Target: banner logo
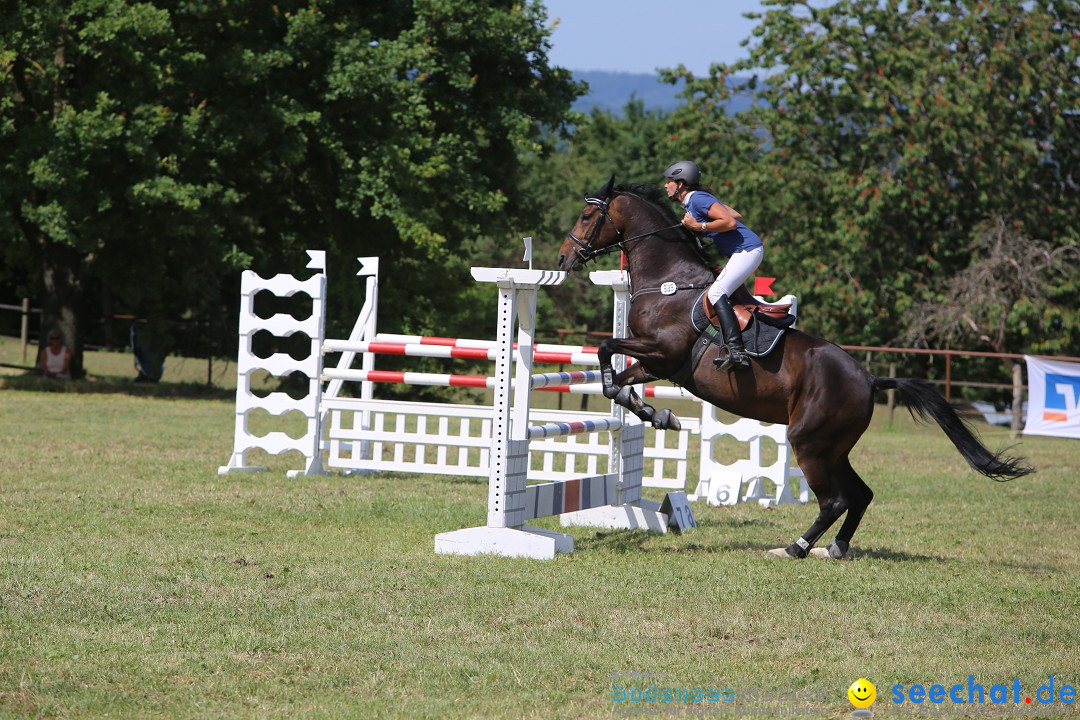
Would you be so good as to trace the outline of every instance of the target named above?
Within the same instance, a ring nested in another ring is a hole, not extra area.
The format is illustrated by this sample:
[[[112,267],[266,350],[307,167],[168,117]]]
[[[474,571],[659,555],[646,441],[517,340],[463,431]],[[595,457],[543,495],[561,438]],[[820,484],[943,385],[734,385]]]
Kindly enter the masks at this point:
[[[1043,419],[1048,421],[1067,422],[1077,416],[1077,409],[1080,402],[1080,377],[1051,373],[1047,373],[1045,377],[1045,395]]]

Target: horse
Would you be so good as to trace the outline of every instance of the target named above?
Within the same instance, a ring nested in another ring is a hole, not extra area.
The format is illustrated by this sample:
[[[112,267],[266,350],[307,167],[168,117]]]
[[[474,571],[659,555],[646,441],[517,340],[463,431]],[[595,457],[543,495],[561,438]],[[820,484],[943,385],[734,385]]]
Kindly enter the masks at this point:
[[[810,527],[788,547],[768,550],[768,558],[804,558],[810,555],[838,560],[849,558],[851,541],[874,494],[853,468],[848,455],[870,424],[877,390],[896,389],[918,420],[934,419],[974,470],[997,481],[1008,480],[1033,472],[1022,460],[987,450],[969,426],[927,382],[913,378],[881,378],[873,375],[837,345],[791,327],[770,354],[752,359],[750,369],[731,372],[718,371],[706,357],[689,366],[699,333],[690,323],[691,312],[700,295],[687,289],[706,289],[716,277],[692,233],[683,228],[661,189],[647,184],[616,186],[614,175],[603,188],[587,198],[580,214],[558,251],[558,269],[576,271],[597,256],[621,249],[631,281],[630,337],[604,340],[598,350],[604,395],[660,429],[680,429],[678,419],[666,409],[659,411],[643,402],[631,386],[658,379],[673,379],[701,399],[736,415],[768,423],[786,424],[789,444],[819,505],[819,513]],[[846,511],[846,518],[829,547],[814,547],[821,537]],[[618,353],[638,360],[616,376],[611,360]],[[660,292],[663,283],[674,283],[677,291]]]

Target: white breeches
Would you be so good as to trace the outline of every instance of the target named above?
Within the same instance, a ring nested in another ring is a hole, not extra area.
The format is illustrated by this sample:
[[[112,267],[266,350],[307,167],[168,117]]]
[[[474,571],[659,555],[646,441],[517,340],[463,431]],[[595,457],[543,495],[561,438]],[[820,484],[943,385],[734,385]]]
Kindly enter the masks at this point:
[[[715,304],[722,295],[731,296],[739,286],[743,284],[747,279],[759,266],[763,258],[763,247],[758,247],[752,250],[734,253],[726,264],[713,284],[708,291],[708,299],[711,304]]]

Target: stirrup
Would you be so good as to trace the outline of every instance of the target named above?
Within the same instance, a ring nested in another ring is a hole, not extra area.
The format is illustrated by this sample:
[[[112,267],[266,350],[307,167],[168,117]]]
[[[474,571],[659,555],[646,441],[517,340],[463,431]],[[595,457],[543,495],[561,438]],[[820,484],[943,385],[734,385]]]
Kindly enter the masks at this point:
[[[730,372],[734,370],[742,370],[749,369],[750,365],[748,356],[744,351],[740,352],[732,353],[730,349],[725,347],[728,354],[724,357],[717,356],[713,362],[715,367],[724,372]]]

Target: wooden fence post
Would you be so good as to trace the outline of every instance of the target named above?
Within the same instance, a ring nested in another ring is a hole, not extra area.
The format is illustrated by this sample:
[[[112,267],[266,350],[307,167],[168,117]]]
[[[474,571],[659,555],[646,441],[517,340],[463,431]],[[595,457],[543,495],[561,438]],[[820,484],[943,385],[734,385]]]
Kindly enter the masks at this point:
[[[30,298],[23,298],[22,305],[21,330],[21,342],[22,364],[26,365],[27,361],[28,339],[28,332],[30,309]]]
[[[886,393],[887,397],[888,417],[888,427],[892,429],[895,407],[895,389],[889,389]],[[889,365],[889,377],[894,380],[896,376],[896,363],[892,361]]]
[[[1015,361],[1012,366],[1013,384],[1012,416],[1010,437],[1016,440],[1020,435],[1020,416],[1022,411],[1023,401],[1023,390],[1024,388],[1021,364]]]
[[[951,354],[945,354],[945,398],[946,402],[951,402]]]

